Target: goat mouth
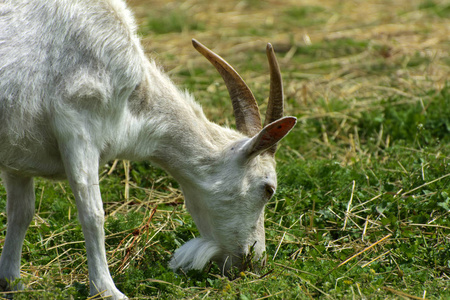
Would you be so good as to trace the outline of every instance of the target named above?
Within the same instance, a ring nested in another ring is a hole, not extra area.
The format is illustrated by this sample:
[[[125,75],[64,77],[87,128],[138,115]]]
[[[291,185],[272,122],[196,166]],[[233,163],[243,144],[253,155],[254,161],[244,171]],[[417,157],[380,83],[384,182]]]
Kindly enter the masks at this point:
[[[220,259],[215,260],[221,270],[222,275],[227,277],[230,279],[234,279],[239,276],[240,272],[249,271],[259,273],[261,269],[265,267],[267,261],[267,257],[265,253],[258,255],[255,251],[254,246],[256,242],[249,249],[246,253],[243,251],[236,254],[222,256]]]

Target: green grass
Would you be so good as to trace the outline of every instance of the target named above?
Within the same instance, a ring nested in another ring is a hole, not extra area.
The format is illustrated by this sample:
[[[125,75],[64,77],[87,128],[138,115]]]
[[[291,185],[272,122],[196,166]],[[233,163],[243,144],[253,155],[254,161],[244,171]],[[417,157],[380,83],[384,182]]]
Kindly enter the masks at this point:
[[[178,84],[194,93],[210,118],[219,123],[233,126],[231,107],[225,87],[216,71],[190,47],[190,38],[195,37],[217,51],[238,70],[253,90],[264,113],[268,91],[267,64],[264,49],[266,41],[271,41],[277,51],[285,82],[286,114],[297,116],[299,122],[291,134],[283,141],[277,154],[279,186],[276,196],[268,203],[265,213],[268,265],[258,273],[245,272],[230,282],[213,263],[201,271],[177,274],[168,269],[168,262],[175,249],[199,233],[185,208],[178,184],[165,173],[146,163],[111,163],[101,169],[101,188],[107,216],[105,228],[109,264],[117,287],[133,299],[450,299],[450,93],[447,24],[448,4],[442,1],[382,1],[376,4],[323,0],[312,6],[246,1],[192,1],[181,10],[157,0],[150,10],[147,3],[138,1],[132,4],[138,13],[144,44],[150,39],[159,60]],[[31,289],[17,294],[15,299],[86,299],[89,290],[83,238],[73,197],[67,184],[38,180],[36,184],[37,212],[26,238],[22,263],[22,276]],[[6,224],[4,188],[0,186],[0,240],[4,239]]]
[[[140,27],[140,34],[145,36],[151,33],[155,34],[159,34],[178,33],[185,31],[198,30],[203,30],[205,25],[201,22],[196,21],[192,16],[182,9],[176,8],[169,9],[165,9],[160,11],[154,12],[149,13],[146,23]]]
[[[326,19],[324,13],[325,9],[320,6],[310,6],[300,5],[298,6],[289,7],[282,13],[284,14],[285,22],[291,26],[296,26],[303,27],[321,24],[325,23]]]

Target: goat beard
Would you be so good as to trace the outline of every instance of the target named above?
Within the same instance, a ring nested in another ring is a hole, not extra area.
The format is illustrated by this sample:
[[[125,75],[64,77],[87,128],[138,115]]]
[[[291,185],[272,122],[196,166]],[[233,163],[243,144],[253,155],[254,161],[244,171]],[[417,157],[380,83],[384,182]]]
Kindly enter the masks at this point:
[[[233,279],[237,273],[234,271],[242,271],[248,269],[253,270],[257,272],[265,266],[267,258],[265,254],[256,257],[252,246],[249,250],[249,253],[240,257],[234,257],[231,255],[224,255],[223,251],[219,245],[213,240],[198,237],[191,240],[186,243],[181,247],[176,250],[169,265],[172,270],[175,271],[179,269],[186,272],[193,269],[202,270],[209,261],[215,261],[221,270],[223,275]]]
[[[171,269],[176,270],[181,268],[182,270],[187,271],[194,269],[203,269],[206,264],[211,260],[212,260],[220,254],[221,250],[217,243],[212,240],[206,239],[200,237],[192,239],[176,250],[171,261],[169,265]]]

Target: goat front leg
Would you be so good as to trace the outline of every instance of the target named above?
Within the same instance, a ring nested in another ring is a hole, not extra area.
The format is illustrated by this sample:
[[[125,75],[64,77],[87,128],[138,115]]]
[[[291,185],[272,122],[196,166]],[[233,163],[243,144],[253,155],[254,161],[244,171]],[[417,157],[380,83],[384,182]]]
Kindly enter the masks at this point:
[[[20,264],[22,248],[27,230],[34,214],[35,204],[35,199],[33,178],[29,177],[24,177],[4,172],[2,174],[3,182],[6,188],[7,194],[7,231],[4,246],[2,250],[0,261],[0,290],[6,291],[9,290],[18,290],[23,289],[23,285],[19,282],[14,281],[20,278]]]
[[[103,205],[100,192],[98,175],[99,155],[94,149],[96,148],[83,144],[82,140],[61,147],[64,162],[65,170],[75,198],[78,211],[78,217],[81,224],[85,239],[89,274],[91,296],[99,295],[103,298],[116,300],[121,299],[128,299],[116,287],[111,277],[107,263],[105,247],[104,222],[104,214]]]

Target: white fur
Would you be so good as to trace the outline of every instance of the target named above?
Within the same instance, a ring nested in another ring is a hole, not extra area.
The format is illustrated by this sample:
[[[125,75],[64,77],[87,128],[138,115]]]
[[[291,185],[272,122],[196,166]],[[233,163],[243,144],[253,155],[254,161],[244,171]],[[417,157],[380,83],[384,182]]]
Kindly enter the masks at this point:
[[[200,269],[204,267],[206,263],[207,263],[220,253],[220,246],[218,245],[212,240],[201,238],[194,238],[186,243],[180,248],[176,250],[174,254],[173,259],[170,263],[170,267],[175,270],[183,266],[186,270],[193,269]]]
[[[228,266],[237,265],[253,244],[257,256],[261,256],[265,247],[263,213],[264,206],[272,194],[266,191],[276,188],[275,162],[272,156],[258,155],[273,144],[261,146],[261,138],[269,133],[263,131],[251,139],[233,130],[221,127],[207,120],[200,107],[189,94],[178,90],[153,62],[146,58],[136,34],[134,19],[122,0],[0,0],[0,168],[7,193],[8,228],[0,262],[0,281],[20,279],[20,256],[25,233],[34,213],[33,176],[39,176],[57,179],[67,178],[74,194],[86,243],[91,295],[102,292],[114,299],[126,298],[115,286],[108,270],[104,240],[104,214],[98,180],[98,166],[111,159],[148,160],[169,172],[181,184],[186,200],[186,204],[202,236],[191,241],[177,250],[170,265],[174,269],[200,269],[211,259]],[[9,288],[18,289],[20,284]]]

